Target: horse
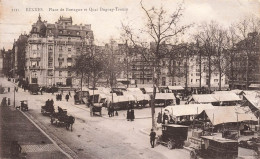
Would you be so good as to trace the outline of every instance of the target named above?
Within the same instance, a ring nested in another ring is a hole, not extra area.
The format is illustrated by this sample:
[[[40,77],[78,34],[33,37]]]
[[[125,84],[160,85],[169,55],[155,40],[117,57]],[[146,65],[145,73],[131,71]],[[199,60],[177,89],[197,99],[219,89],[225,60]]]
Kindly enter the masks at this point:
[[[68,131],[71,126],[71,132],[72,130],[72,125],[74,124],[75,120],[76,119],[72,116],[67,116],[66,121],[65,119],[66,126],[66,128]]]

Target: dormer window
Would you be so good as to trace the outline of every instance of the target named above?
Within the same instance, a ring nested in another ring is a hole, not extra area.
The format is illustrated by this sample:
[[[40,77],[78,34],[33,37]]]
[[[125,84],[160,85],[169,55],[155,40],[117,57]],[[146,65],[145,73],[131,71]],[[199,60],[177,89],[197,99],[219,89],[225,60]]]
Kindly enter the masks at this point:
[[[77,35],[80,35],[80,32],[77,32]]]
[[[49,33],[52,33],[52,30],[49,30]]]
[[[68,36],[69,35],[72,33],[68,32]]]
[[[33,32],[37,32],[37,28],[35,26],[33,29]]]
[[[71,40],[70,36],[68,39],[69,43]]]
[[[61,30],[58,32],[61,34],[63,34],[63,31]]]

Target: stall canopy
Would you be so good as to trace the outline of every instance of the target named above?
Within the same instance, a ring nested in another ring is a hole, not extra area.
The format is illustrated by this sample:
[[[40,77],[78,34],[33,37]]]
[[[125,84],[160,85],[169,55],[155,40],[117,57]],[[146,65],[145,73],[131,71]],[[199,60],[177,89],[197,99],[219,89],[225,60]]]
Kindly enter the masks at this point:
[[[123,93],[125,97],[126,96],[127,96],[131,97],[131,101],[133,96],[135,99],[135,101],[150,100],[150,95],[148,94],[144,94],[141,92],[142,93],[138,92],[129,92],[127,91]]]
[[[153,88],[151,87],[146,87],[144,88],[146,93],[149,94],[153,93]],[[156,88],[156,92],[159,92],[158,88],[157,90]]]
[[[249,102],[256,108],[259,110],[260,110],[260,97],[255,95],[244,95],[245,99]]]
[[[227,93],[223,92],[225,93],[209,94],[201,94],[197,95],[197,94],[191,96],[189,100],[189,102],[194,101],[196,103],[207,103],[222,102],[235,101],[239,101],[241,100],[238,95],[234,94],[236,93],[229,92],[231,93]]]
[[[177,90],[175,91],[179,90],[183,90],[185,89],[181,86],[168,86],[169,90]]]
[[[159,99],[166,100],[171,99],[175,100],[175,97],[173,93],[156,93],[155,98],[155,99]]]
[[[236,93],[229,92],[231,93],[223,93],[211,94],[213,97],[214,98],[218,101],[220,102],[231,101],[240,101],[241,100],[238,95],[234,94]]]
[[[191,96],[189,100],[189,102],[194,101],[196,103],[210,103],[217,102],[219,101],[215,98],[211,96],[213,95],[209,94],[197,94],[199,95],[195,94]]]
[[[242,95],[243,94],[243,90],[235,89],[230,91],[234,93],[237,95]]]
[[[227,106],[222,106],[220,107],[214,107],[214,109],[207,109],[201,112],[196,118],[203,118],[204,115],[207,116],[212,124],[215,125],[226,123],[238,122],[247,121],[257,121],[257,119],[253,113],[252,115],[252,113],[248,107]]]
[[[260,84],[250,84],[250,86],[248,87],[253,88],[260,88]]]
[[[180,105],[172,106],[168,106],[164,108],[164,111],[168,111],[169,113],[170,114],[177,117],[180,116],[195,115],[200,114],[203,110],[210,109],[214,109],[214,106],[210,104],[191,104],[187,105]]]
[[[141,88],[127,88],[127,91],[130,92],[143,94],[143,92],[139,89]]]

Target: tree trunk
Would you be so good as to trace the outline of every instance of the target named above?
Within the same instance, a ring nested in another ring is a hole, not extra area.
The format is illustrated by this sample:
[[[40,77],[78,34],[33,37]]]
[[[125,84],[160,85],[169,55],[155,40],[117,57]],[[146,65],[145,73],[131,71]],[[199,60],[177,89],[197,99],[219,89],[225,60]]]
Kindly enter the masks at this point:
[[[247,56],[246,59],[247,57],[246,62],[246,90],[248,90],[249,80],[248,76],[249,68],[249,58],[247,54]]]
[[[234,89],[234,79],[233,66],[233,60],[231,57],[231,63],[230,67],[231,73],[231,90]]]
[[[208,63],[209,61],[208,66],[209,66],[208,70],[209,68],[208,73],[209,73],[208,76],[208,88],[211,93],[211,56],[208,56]]]
[[[199,65],[200,69],[199,67],[200,71],[200,73],[199,71],[200,75],[199,87],[201,90],[202,81],[201,83],[202,77],[202,61],[201,56],[202,56],[200,51],[199,56]]]
[[[219,64],[219,90],[221,90],[221,81],[222,83],[221,79],[222,75],[221,63],[220,58],[219,59],[218,64],[219,62],[218,66]],[[218,56],[220,57],[220,55]]]
[[[187,65],[188,61],[188,56],[186,57],[185,70],[185,90],[187,90],[188,84],[188,63]]]

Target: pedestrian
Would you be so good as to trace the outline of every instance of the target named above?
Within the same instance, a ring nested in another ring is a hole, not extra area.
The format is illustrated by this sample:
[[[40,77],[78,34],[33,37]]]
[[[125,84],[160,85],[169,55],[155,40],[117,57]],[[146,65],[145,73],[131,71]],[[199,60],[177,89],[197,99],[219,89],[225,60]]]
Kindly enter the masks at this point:
[[[107,107],[109,117],[111,117],[111,109],[109,105],[108,108]]]
[[[163,118],[163,120],[162,124],[165,124],[165,120],[168,120],[168,117],[164,111]]]
[[[8,87],[8,92],[10,92],[10,87]]]
[[[114,106],[112,104],[111,109],[111,115],[113,118],[114,114]]]
[[[15,87],[15,91],[18,92],[18,87]]]
[[[63,90],[61,90],[61,94],[63,95]]]
[[[69,90],[69,93],[68,93],[71,98],[71,94]]]
[[[69,94],[67,94],[65,98],[68,103],[69,98]]]
[[[43,87],[40,88],[41,95],[43,95]]]
[[[162,123],[162,115],[160,111],[158,114],[157,121],[157,123]]]
[[[118,113],[116,109],[115,116],[118,116]]]
[[[53,107],[54,106],[54,102],[52,98],[50,101],[50,106]]]
[[[127,112],[127,121],[131,120],[130,119],[130,109],[128,109]]]
[[[150,138],[151,149],[152,148],[154,148],[154,145],[156,134],[153,129],[151,129]]]
[[[176,97],[176,105],[180,105],[180,99],[178,95]]]
[[[60,94],[60,101],[62,101],[62,94]]]
[[[134,121],[135,117],[134,113],[134,109],[132,109],[130,113],[132,115],[130,115],[131,117],[131,121]]]
[[[56,101],[60,100],[59,99],[59,94],[56,94]]]

